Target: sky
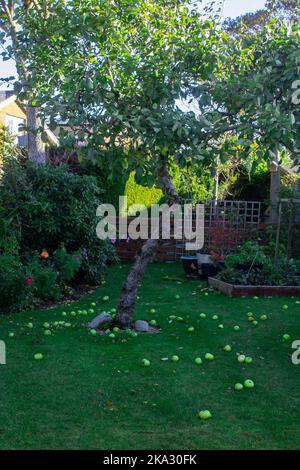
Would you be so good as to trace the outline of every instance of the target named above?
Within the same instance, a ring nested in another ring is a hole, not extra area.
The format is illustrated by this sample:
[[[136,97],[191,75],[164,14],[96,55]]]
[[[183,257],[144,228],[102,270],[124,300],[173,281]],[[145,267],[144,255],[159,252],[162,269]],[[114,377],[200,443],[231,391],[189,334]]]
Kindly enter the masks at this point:
[[[249,12],[253,12],[264,7],[265,0],[225,0],[223,15],[224,18],[229,17],[233,18],[239,16],[244,13]],[[9,61],[3,62],[0,55],[0,77],[6,77],[11,76],[16,74],[14,63],[13,61]],[[0,89],[4,89],[8,86],[0,86]],[[203,3],[209,3],[209,0],[204,0]]]

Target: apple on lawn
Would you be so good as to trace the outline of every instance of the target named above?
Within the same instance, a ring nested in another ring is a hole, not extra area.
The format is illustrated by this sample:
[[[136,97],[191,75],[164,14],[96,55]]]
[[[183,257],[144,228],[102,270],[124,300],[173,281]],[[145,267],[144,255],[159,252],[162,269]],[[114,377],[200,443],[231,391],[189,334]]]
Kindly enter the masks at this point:
[[[46,336],[50,336],[52,334],[51,330],[47,329],[44,331],[44,335]]]
[[[42,353],[37,353],[35,354],[34,355],[34,359],[38,361],[43,359],[43,357]]]
[[[28,328],[33,328],[33,323],[29,322],[27,325]]]
[[[248,379],[247,378],[244,382],[244,386],[247,388],[254,388],[254,382],[252,380]]]
[[[183,321],[183,317],[179,316],[177,317],[177,321],[183,322],[181,321]]]
[[[149,367],[151,363],[150,362],[148,359],[144,358],[143,360],[142,358],[142,366],[147,367]]]
[[[75,311],[71,311],[70,314],[72,316],[76,316],[76,312]]]
[[[268,319],[267,315],[263,314],[265,315],[261,315],[260,319],[264,321]]]
[[[257,326],[258,325],[258,321],[255,320],[251,323],[255,326]]]
[[[188,332],[192,332],[196,329],[192,326],[191,326],[188,328]]]
[[[245,362],[246,356],[244,355],[239,355],[238,358],[238,362],[243,363]]]
[[[96,336],[97,335],[97,331],[94,329],[92,329],[91,328],[90,333],[92,336]]]
[[[14,333],[13,332],[9,332],[8,335],[10,338],[14,337]]]
[[[102,300],[106,302],[107,301],[109,300],[109,296],[107,295],[105,296],[104,296]]]
[[[180,299],[180,295],[178,294],[176,294],[175,296],[175,300],[176,298],[177,300]]]
[[[172,361],[174,362],[178,362],[179,361],[179,357],[177,355],[173,355],[172,357]]]
[[[234,387],[235,389],[235,390],[239,391],[243,389],[243,387],[244,389],[243,384],[239,383],[236,383]]]
[[[90,307],[95,308],[96,307],[96,303],[95,302],[91,302]]]
[[[116,333],[118,333],[120,329],[120,328],[116,326],[116,327],[113,328],[113,332]]]
[[[50,324],[47,322],[46,321],[43,325],[44,328],[49,328]]]
[[[110,312],[113,314],[117,313],[116,312],[116,308],[111,308]]]
[[[213,320],[217,320],[218,319],[218,315],[213,315],[212,318]]]
[[[150,320],[149,324],[152,326],[156,326],[157,324],[157,323],[155,319],[151,319],[153,320]]]
[[[247,364],[251,364],[253,361],[253,359],[249,356],[245,358],[245,363]]]
[[[235,330],[233,331],[239,331],[240,329],[241,328],[237,325],[235,325],[233,329]]]
[[[206,353],[205,355],[205,359],[210,361],[214,360],[214,355],[210,353]]]
[[[67,312],[63,311],[62,314],[62,316],[65,316],[63,317],[67,316]]]
[[[283,305],[283,307],[282,308],[286,310],[287,308],[288,310],[288,305]]]
[[[223,324],[219,324],[218,326],[219,327],[217,328],[224,329],[224,325]]]
[[[196,357],[198,358],[195,358],[195,362],[197,365],[201,365],[202,363],[202,359],[200,357]]]
[[[155,314],[156,313],[156,309],[152,308],[151,310],[150,308],[150,314]]]
[[[200,313],[200,317],[204,319],[205,317],[206,319],[206,314],[204,313]]]
[[[111,339],[114,339],[115,338],[115,334],[113,333],[111,333],[107,336]]]
[[[207,420],[211,418],[212,416],[211,412],[208,410],[201,410],[198,415],[200,419],[205,420]]]
[[[227,345],[224,347],[224,351],[227,352],[231,352],[232,350],[231,346],[229,345]]]
[[[94,309],[88,309],[88,313],[90,314],[94,314],[95,310],[94,312]]]
[[[289,334],[284,334],[283,337],[284,341],[289,341],[291,338]]]
[[[82,310],[82,315],[86,316],[88,314],[87,310]]]

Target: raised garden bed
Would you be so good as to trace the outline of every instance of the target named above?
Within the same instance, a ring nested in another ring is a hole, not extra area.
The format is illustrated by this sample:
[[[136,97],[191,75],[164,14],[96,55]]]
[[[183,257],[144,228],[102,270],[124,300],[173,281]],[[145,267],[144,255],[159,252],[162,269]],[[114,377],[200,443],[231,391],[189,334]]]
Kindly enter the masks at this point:
[[[238,285],[230,284],[215,278],[209,276],[208,280],[209,286],[229,296],[234,296],[238,297],[247,296],[300,296],[300,286],[264,286]]]

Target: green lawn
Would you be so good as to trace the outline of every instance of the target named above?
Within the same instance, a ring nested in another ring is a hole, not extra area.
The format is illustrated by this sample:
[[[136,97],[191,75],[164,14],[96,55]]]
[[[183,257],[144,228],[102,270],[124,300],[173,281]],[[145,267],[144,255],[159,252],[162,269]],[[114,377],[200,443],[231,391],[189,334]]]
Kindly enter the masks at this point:
[[[44,311],[34,311],[0,317],[0,339],[5,340],[7,347],[7,365],[0,365],[0,449],[275,449],[299,449],[300,435],[300,367],[291,363],[291,342],[283,342],[282,335],[289,332],[292,339],[300,339],[300,306],[295,299],[274,298],[268,299],[232,299],[204,290],[205,284],[185,279],[180,264],[154,264],[149,269],[142,285],[135,317],[141,319],[156,318],[163,330],[158,334],[139,335],[135,338],[120,333],[115,341],[104,337],[90,335],[84,325],[87,317],[67,317],[73,326],[67,329],[56,329],[52,337],[43,336],[43,323],[67,319],[61,316],[62,311],[88,308],[91,302],[97,302],[97,310],[114,307],[128,267],[116,265],[109,268],[106,285],[74,304]],[[248,378],[255,381],[255,389],[237,392],[233,390],[234,384]],[[195,356],[203,357],[206,352],[214,353],[215,360],[199,366],[194,363]],[[258,320],[262,314],[268,314],[268,320],[262,321],[255,327],[246,318],[250,310]],[[253,363],[248,366],[237,362],[237,351],[253,357]],[[202,421],[196,416],[201,409],[210,409],[214,417],[208,421]],[[181,358],[178,363],[160,360],[175,354]],[[140,364],[142,358],[147,358],[152,362],[150,368],[143,368]],[[171,314],[184,317],[184,322],[167,320]],[[35,361],[33,357],[38,351],[44,354],[43,361]],[[227,343],[232,346],[232,353],[223,352],[223,348]],[[101,300],[104,295],[110,295],[109,303]],[[157,314],[149,315],[150,308],[156,308]],[[233,331],[233,325],[240,325],[240,332]],[[207,314],[206,320],[199,317],[200,311]],[[195,332],[187,332],[190,325],[195,327]],[[27,322],[33,322],[34,328],[28,329]],[[16,333],[12,339],[7,336],[10,331]],[[215,313],[219,316],[218,320],[211,319]],[[174,280],[164,280],[166,274]],[[217,328],[220,323],[224,324],[224,329]]]

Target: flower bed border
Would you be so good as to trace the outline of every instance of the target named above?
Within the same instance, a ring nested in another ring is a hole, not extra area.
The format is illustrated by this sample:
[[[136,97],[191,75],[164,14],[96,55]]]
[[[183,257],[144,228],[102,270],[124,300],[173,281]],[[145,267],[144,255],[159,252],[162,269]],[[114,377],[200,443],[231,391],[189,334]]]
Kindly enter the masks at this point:
[[[300,286],[260,286],[242,285],[238,285],[230,284],[215,278],[211,277],[207,279],[209,286],[223,293],[228,296],[232,297],[253,296],[300,296]]]

